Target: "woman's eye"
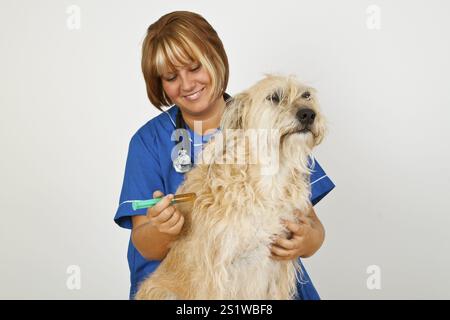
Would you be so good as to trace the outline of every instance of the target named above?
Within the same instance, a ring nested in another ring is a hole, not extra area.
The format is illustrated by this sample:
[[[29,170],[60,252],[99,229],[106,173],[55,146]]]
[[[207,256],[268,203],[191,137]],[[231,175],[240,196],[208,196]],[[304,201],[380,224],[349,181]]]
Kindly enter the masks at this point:
[[[175,80],[176,78],[176,76],[171,76],[173,77],[169,77],[165,78],[165,80],[170,82]]]
[[[194,66],[192,69],[191,67],[191,71],[195,71],[199,69],[200,69],[200,65],[198,65]]]

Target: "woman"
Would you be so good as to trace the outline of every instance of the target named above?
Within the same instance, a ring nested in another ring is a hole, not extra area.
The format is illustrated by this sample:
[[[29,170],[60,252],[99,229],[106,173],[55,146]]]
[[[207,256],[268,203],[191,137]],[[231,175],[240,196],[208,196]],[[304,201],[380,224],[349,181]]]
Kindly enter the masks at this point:
[[[143,44],[142,67],[149,99],[153,105],[163,112],[140,128],[131,139],[119,206],[114,219],[121,227],[132,229],[128,251],[128,259],[131,277],[130,299],[136,293],[139,283],[155,270],[167,253],[183,227],[184,219],[175,207],[170,205],[170,200],[184,178],[184,174],[191,166],[191,162],[180,166],[174,150],[173,131],[178,128],[185,129],[189,132],[189,140],[182,140],[189,145],[185,150],[190,150],[187,159],[193,159],[213,134],[211,132],[218,128],[223,111],[230,96],[225,92],[228,82],[229,70],[227,57],[221,41],[215,31],[205,19],[196,13],[181,11],[166,14],[150,26]],[[298,212],[301,217],[298,224],[289,222],[286,226],[293,233],[290,238],[275,238],[271,248],[272,258],[276,260],[298,259],[300,257],[309,257],[319,249],[324,239],[324,229],[312,208],[307,219],[302,213]],[[316,161],[313,173],[311,177],[312,201],[313,205],[333,189],[334,185]],[[303,281],[298,283],[299,299],[320,299],[305,270]],[[146,199],[161,196],[165,198],[152,208],[133,211],[128,201],[133,200]],[[167,110],[163,110],[162,106],[173,106]]]

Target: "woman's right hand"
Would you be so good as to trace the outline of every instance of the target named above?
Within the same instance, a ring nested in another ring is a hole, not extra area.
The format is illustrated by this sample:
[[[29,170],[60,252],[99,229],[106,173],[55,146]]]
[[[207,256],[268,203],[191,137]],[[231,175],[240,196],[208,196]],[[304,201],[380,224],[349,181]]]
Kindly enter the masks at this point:
[[[169,204],[173,198],[172,194],[165,195],[160,191],[158,190],[153,193],[153,198],[161,197],[163,196],[165,197],[154,206],[147,209],[147,216],[150,223],[160,232],[175,237],[180,234],[184,223],[184,216],[172,205]]]

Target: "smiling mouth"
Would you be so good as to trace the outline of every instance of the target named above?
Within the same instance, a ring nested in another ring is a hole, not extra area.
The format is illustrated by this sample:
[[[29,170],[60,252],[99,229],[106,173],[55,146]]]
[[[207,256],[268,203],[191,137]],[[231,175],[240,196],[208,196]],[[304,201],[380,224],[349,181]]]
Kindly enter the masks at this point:
[[[204,86],[203,88],[197,91],[192,94],[183,96],[184,98],[189,100],[194,99],[194,100],[198,98],[198,96],[202,93],[205,88]]]

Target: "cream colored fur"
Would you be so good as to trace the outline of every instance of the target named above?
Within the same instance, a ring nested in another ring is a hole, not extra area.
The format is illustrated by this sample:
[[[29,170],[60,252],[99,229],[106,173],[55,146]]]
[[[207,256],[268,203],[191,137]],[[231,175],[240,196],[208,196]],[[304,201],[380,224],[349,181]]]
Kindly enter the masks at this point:
[[[291,299],[295,296],[297,278],[300,274],[298,261],[276,261],[271,259],[269,247],[272,235],[279,235],[287,232],[280,222],[281,218],[295,221],[294,208],[306,213],[310,206],[309,170],[307,160],[314,146],[320,143],[325,133],[325,123],[318,104],[314,89],[304,86],[292,76],[287,77],[272,75],[266,77],[247,90],[235,96],[226,108],[221,121],[222,134],[217,134],[205,147],[199,158],[204,160],[187,174],[177,193],[195,192],[198,196],[194,203],[176,205],[185,218],[185,223],[181,234],[155,272],[140,284],[135,299]],[[246,139],[238,139],[226,129],[257,130],[275,130],[278,134],[269,136],[263,144],[277,146],[278,157],[275,171],[263,171],[266,166],[260,157],[256,162],[249,161],[256,152],[253,144],[248,148],[244,148]],[[301,107],[307,107],[316,111],[316,117],[310,133],[295,132],[302,127],[295,114]],[[237,160],[238,156],[246,158],[244,162],[231,163],[219,159],[224,155],[226,160]],[[276,92],[280,95],[279,103],[269,98]],[[230,146],[242,147],[239,152],[231,152]],[[301,96],[307,91],[312,94],[308,99]]]

